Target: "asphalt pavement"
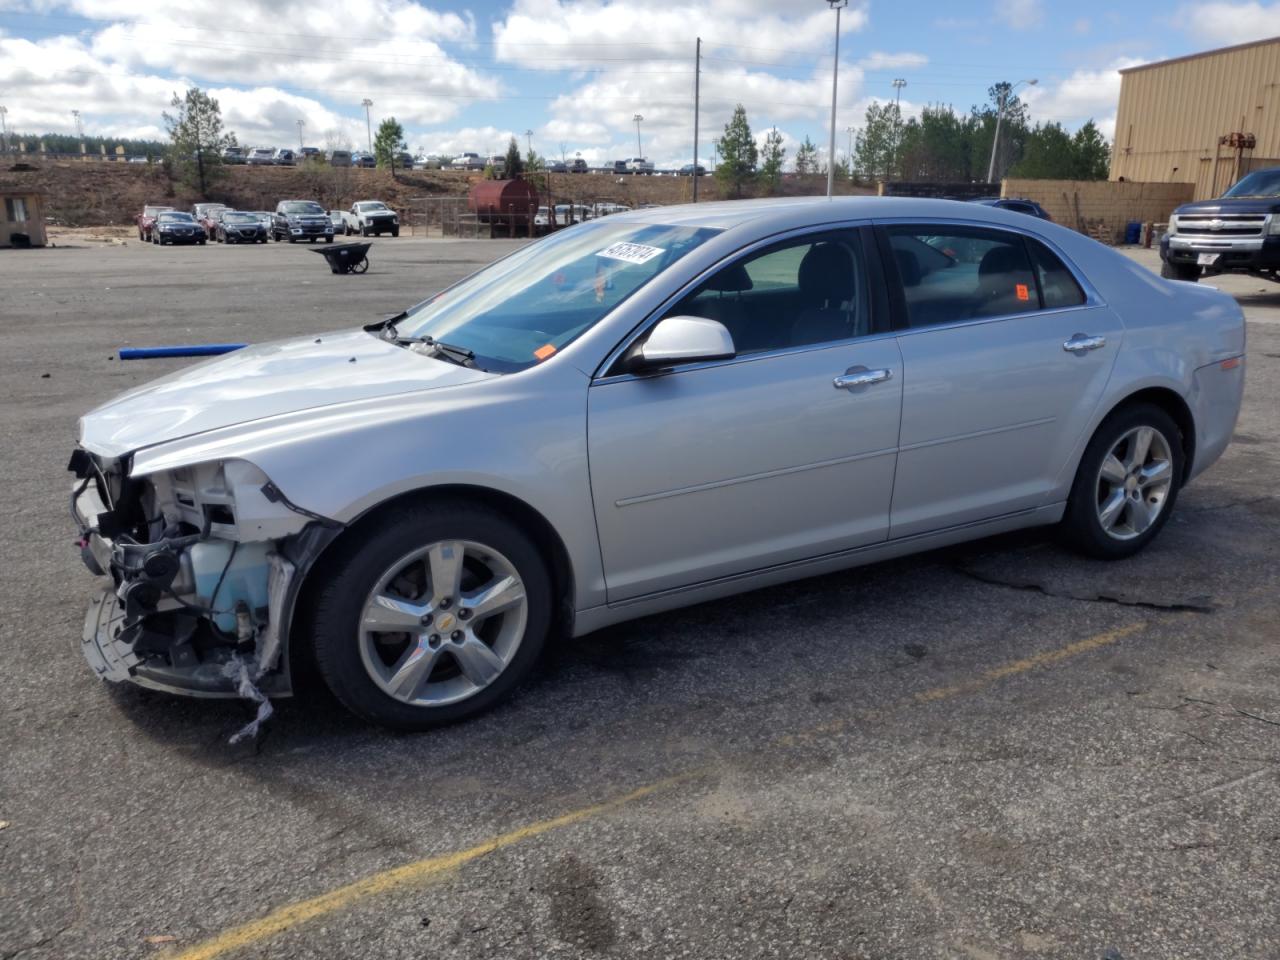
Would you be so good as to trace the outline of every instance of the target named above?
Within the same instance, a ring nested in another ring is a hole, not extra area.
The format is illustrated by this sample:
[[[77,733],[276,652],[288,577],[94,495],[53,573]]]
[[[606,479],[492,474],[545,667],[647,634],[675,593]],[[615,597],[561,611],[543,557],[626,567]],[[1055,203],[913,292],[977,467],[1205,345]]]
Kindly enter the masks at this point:
[[[375,240],[367,275],[334,277],[319,257],[299,246],[172,248],[96,243],[0,254],[0,480],[0,960],[69,958],[624,957],[1263,959],[1280,953],[1280,605],[1277,600],[1280,517],[1280,287],[1238,277],[1214,281],[1240,299],[1250,320],[1246,402],[1233,445],[1219,464],[1184,491],[1164,534],[1140,557],[1109,565],[1072,556],[1042,533],[1020,534],[747,594],[556,643],[515,699],[480,719],[424,735],[398,735],[358,723],[322,698],[284,703],[256,743],[226,743],[251,712],[245,703],[189,700],[96,682],[76,649],[92,582],[73,543],[65,468],[79,414],[123,389],[182,366],[183,360],[130,364],[113,359],[119,346],[266,339],[363,323],[398,311],[512,248],[510,241]]]

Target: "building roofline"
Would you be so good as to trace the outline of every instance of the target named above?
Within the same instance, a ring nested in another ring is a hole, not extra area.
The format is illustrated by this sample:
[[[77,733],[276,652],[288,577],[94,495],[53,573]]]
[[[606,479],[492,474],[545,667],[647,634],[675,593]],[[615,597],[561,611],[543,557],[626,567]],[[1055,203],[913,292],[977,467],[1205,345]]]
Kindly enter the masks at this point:
[[[1280,35],[1270,38],[1194,53],[1164,60],[1124,68],[1117,71],[1122,75],[1151,69],[1241,50],[1262,45],[1280,43]]]

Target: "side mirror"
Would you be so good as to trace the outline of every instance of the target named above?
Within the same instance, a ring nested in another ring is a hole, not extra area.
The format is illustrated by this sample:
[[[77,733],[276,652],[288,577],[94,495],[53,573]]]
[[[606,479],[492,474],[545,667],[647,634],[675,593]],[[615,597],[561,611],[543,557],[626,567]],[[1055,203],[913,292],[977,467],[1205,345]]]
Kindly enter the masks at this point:
[[[630,358],[629,368],[639,370],[667,367],[677,364],[733,358],[737,354],[730,332],[719,321],[693,316],[672,316],[661,320]]]

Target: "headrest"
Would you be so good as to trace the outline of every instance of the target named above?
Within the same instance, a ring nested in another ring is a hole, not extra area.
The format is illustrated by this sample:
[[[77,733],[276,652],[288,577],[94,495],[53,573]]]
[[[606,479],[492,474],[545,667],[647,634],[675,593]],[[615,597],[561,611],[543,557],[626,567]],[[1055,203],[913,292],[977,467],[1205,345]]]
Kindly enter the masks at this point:
[[[1002,244],[991,249],[983,256],[978,270],[979,276],[987,276],[992,274],[1029,273],[1026,255],[1018,248]]]
[[[735,263],[721,270],[706,282],[704,289],[715,292],[726,293],[746,292],[752,289],[753,284],[743,265],[739,263]]]
[[[851,258],[846,248],[834,243],[820,243],[810,248],[800,263],[798,281],[801,290],[810,300],[843,302],[854,299],[855,287]]]

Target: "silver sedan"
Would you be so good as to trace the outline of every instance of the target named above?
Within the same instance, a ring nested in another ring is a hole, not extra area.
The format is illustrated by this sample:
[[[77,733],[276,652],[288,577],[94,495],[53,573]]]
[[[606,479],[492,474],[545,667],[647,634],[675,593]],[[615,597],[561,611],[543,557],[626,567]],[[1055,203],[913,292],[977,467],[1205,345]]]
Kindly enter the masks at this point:
[[[759,587],[1024,527],[1053,526],[1079,551],[1102,560],[1131,556],[1166,524],[1181,487],[1215,462],[1229,442],[1243,395],[1245,336],[1242,310],[1219,291],[1158,278],[1097,243],[1051,223],[966,203],[853,198],[720,203],[649,209],[589,222],[527,246],[389,320],[345,333],[251,346],[127,393],[81,419],[73,502],[86,564],[107,579],[88,612],[83,649],[99,676],[176,692],[260,698],[292,693],[298,665],[310,663],[346,707],[372,721],[410,730],[459,719],[495,705],[527,674],[551,632],[582,635],[620,621]]]

